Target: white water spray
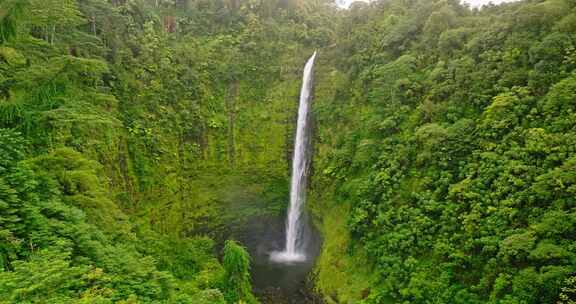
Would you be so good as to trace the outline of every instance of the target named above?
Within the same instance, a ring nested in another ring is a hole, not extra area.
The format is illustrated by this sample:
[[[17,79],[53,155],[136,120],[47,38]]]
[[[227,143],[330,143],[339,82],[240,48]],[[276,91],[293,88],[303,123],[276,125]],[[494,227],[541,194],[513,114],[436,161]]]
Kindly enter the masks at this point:
[[[286,225],[286,246],[284,251],[280,252],[273,252],[271,255],[271,260],[277,262],[302,262],[306,260],[304,227],[303,208],[306,197],[307,179],[309,160],[309,112],[313,82],[313,71],[316,55],[316,51],[305,65],[303,77],[303,82],[300,96],[297,127],[296,134],[291,182],[290,203]]]

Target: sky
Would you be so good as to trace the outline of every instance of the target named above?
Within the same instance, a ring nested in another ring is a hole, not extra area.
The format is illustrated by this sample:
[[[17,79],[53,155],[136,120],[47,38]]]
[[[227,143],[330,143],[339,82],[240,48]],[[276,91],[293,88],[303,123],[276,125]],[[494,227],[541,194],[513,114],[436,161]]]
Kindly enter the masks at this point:
[[[516,1],[514,0],[463,0],[461,1],[469,3],[474,7],[478,7],[491,2],[495,4],[499,4],[505,2]],[[337,0],[337,4],[338,2],[341,7],[349,7],[352,2],[357,1],[362,1],[366,2],[370,0]]]

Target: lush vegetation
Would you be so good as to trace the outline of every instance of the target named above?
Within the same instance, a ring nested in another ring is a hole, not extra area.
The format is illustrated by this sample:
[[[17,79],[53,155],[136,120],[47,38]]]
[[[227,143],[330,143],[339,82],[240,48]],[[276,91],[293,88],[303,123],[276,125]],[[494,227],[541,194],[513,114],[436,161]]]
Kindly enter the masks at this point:
[[[576,101],[575,46],[576,12],[573,2],[560,0],[526,1],[472,11],[455,1],[389,1],[357,6],[341,22],[339,47],[329,51],[335,66],[324,86],[333,92],[320,97],[316,105],[319,123],[319,150],[315,190],[316,210],[348,210],[347,223],[350,240],[341,235],[327,241],[319,269],[319,286],[330,298],[371,303],[574,303],[576,192]],[[331,216],[326,221],[325,229],[328,235],[335,229],[330,223],[342,224]],[[369,264],[371,271],[356,279],[365,262]],[[348,277],[339,284],[332,278],[337,275]],[[334,216],[341,217],[342,211],[335,211]]]
[[[290,100],[298,91],[298,69],[292,66],[303,59],[296,56],[306,43],[322,38],[300,22],[300,7],[292,3],[265,1],[240,1],[0,0],[0,303],[257,303],[250,289],[249,256],[244,248],[232,242],[223,243],[233,230],[252,217],[282,213],[287,189],[287,158],[295,103]]]
[[[338,10],[330,0],[0,0],[0,303],[258,303],[250,287],[250,258],[241,244],[229,240],[251,220],[283,214],[286,205],[290,156],[302,64],[315,48],[320,50],[315,89],[315,153],[309,207],[325,239],[314,275],[317,289],[327,303],[574,303],[576,295],[576,4],[570,0],[528,0],[476,10],[452,0],[385,0],[355,4],[349,11]]]

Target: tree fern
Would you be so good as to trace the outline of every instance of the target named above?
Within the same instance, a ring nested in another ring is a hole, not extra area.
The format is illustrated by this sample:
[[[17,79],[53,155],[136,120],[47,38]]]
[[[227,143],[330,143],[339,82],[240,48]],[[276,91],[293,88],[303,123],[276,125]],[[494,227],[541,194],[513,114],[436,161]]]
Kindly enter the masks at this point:
[[[234,241],[229,240],[225,243],[223,264],[225,271],[225,280],[224,284],[225,294],[228,303],[240,303],[244,302],[249,303],[258,303],[251,291],[250,276],[250,260],[249,255],[243,247]]]
[[[0,44],[10,40],[14,38],[18,35],[18,28],[21,22],[25,6],[29,4],[27,0],[0,0]]]

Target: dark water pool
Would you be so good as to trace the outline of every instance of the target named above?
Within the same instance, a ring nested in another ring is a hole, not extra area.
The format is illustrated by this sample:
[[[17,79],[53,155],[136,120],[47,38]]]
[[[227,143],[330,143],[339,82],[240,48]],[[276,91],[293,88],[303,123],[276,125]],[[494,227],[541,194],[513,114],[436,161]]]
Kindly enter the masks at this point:
[[[281,264],[270,261],[270,252],[281,251],[284,246],[284,234],[285,226],[283,218],[259,218],[252,221],[244,227],[238,238],[247,248],[252,258],[252,276],[254,291],[263,304],[300,304],[319,303],[312,294],[308,283],[308,279],[321,248],[321,240],[317,231],[310,225],[306,226],[307,243],[307,261],[299,263],[287,264]]]

